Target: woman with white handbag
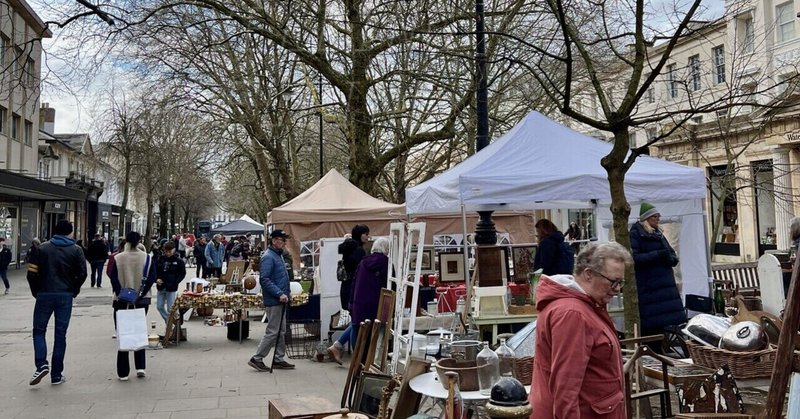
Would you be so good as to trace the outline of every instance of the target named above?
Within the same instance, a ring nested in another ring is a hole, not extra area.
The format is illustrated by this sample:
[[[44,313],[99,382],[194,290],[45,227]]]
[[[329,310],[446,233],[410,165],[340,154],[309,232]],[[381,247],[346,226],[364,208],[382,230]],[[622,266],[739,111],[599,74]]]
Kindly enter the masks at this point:
[[[124,250],[114,257],[115,262],[111,275],[111,282],[115,297],[113,303],[118,338],[117,373],[119,381],[127,381],[130,373],[129,351],[134,351],[134,362],[138,378],[146,377],[146,361],[145,348],[147,344],[146,333],[146,314],[150,304],[150,289],[156,280],[156,268],[145,248],[140,244],[141,236],[138,232],[132,232],[127,233]],[[123,330],[135,330],[134,339],[128,339]],[[136,344],[140,339],[141,330],[144,334],[144,343]]]

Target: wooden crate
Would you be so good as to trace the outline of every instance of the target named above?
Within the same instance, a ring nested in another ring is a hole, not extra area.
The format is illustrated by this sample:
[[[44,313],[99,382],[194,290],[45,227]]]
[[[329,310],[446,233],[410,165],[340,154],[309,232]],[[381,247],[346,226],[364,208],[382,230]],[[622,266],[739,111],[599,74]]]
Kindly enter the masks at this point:
[[[520,306],[512,305],[509,308],[509,314],[514,315],[525,315],[538,313],[534,305],[524,305]]]
[[[268,419],[319,419],[339,413],[339,407],[329,400],[311,396],[303,396],[290,399],[277,399],[268,401]]]

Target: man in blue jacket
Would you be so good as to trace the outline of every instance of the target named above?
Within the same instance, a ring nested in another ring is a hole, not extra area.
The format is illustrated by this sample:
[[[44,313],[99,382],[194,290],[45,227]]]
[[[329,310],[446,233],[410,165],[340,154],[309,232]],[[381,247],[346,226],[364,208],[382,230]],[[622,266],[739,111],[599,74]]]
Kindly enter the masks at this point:
[[[289,302],[290,292],[289,277],[282,256],[286,242],[289,237],[283,230],[277,229],[270,234],[270,245],[260,260],[259,270],[260,274],[260,284],[262,288],[263,301],[268,322],[265,334],[260,343],[254,356],[248,361],[248,365],[259,371],[271,371],[269,367],[264,364],[263,360],[274,346],[275,350],[272,364],[273,368],[282,369],[295,369],[294,365],[289,363],[284,360],[286,349],[285,337],[286,333],[286,320],[285,311]]]
[[[35,250],[31,255],[27,269],[27,278],[33,295],[36,300],[33,315],[33,341],[36,370],[28,384],[36,385],[51,371],[47,361],[47,346],[45,337],[49,320],[53,315],[55,320],[51,383],[57,385],[65,382],[63,375],[67,328],[70,322],[73,300],[78,295],[87,275],[86,262],[83,251],[70,236],[73,231],[72,224],[66,220],[60,220],[54,230],[54,236]]]
[[[208,267],[210,276],[220,278],[222,275],[222,268],[225,252],[225,247],[221,242],[222,236],[216,233],[206,247],[204,254],[206,259],[206,266]]]

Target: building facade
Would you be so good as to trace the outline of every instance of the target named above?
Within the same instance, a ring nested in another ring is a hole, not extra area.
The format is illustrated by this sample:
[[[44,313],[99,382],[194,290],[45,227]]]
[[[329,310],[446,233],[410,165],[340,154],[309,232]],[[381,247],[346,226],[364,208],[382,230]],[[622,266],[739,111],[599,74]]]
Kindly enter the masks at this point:
[[[797,79],[800,62],[800,33],[796,16],[800,1],[755,1],[734,7],[734,2],[729,2],[725,18],[695,27],[693,34],[676,46],[659,80],[652,86],[643,99],[640,113],[664,113],[685,108],[687,103],[705,111],[684,116],[678,114],[634,132],[635,145],[640,146],[657,137],[665,137],[650,147],[650,155],[705,169],[709,188],[706,204],[708,235],[714,262],[741,262],[754,261],[768,250],[789,250],[789,221],[797,211],[796,197],[800,180],[800,92]],[[663,46],[651,48],[651,60],[659,59]]]

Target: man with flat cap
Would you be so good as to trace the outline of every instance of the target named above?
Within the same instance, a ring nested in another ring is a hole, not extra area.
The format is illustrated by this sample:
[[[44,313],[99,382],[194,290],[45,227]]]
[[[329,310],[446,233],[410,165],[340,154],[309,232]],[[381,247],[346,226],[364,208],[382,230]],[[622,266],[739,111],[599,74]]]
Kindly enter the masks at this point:
[[[38,247],[31,255],[27,269],[27,278],[32,294],[36,300],[33,315],[33,337],[34,355],[36,370],[28,383],[35,386],[50,373],[52,385],[63,384],[66,380],[63,375],[66,346],[66,335],[71,316],[73,300],[78,294],[87,276],[86,261],[83,251],[71,237],[73,226],[68,220],[59,220],[55,227],[53,237]],[[52,367],[47,363],[47,353],[46,334],[48,323],[51,317],[55,319]]]
[[[267,250],[261,258],[259,266],[260,278],[260,284],[262,289],[263,301],[268,322],[265,334],[257,348],[256,354],[248,361],[248,365],[259,371],[269,371],[273,368],[280,369],[294,369],[294,365],[285,361],[286,347],[285,339],[286,331],[286,310],[289,303],[290,293],[290,281],[283,257],[286,241],[289,237],[283,230],[277,229],[270,233],[270,243]],[[264,364],[263,360],[274,346],[275,349],[271,368]]]

